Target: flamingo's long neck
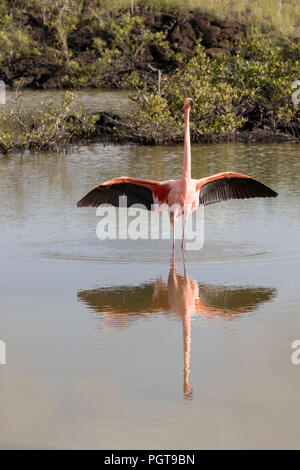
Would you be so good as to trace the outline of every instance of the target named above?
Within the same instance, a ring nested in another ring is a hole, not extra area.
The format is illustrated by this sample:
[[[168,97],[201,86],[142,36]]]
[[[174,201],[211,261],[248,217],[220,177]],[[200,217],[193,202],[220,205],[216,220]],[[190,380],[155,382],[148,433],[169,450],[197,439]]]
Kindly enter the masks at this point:
[[[190,179],[191,177],[191,154],[190,137],[189,116],[190,108],[186,106],[185,111],[185,127],[184,148],[184,160],[183,175],[184,179]]]

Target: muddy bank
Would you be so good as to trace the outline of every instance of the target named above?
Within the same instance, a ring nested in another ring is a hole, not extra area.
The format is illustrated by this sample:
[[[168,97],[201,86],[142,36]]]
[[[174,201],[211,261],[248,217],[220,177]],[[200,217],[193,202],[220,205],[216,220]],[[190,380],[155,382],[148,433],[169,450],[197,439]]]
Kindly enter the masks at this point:
[[[179,66],[181,58],[186,59],[192,56],[196,41],[201,40],[206,52],[209,56],[216,54],[234,55],[237,45],[245,31],[245,25],[237,21],[221,21],[205,14],[198,10],[181,9],[169,11],[155,11],[147,5],[136,5],[134,15],[140,17],[142,21],[129,34],[128,41],[134,41],[136,46],[130,52],[118,44],[111,27],[112,21],[118,26],[128,14],[128,9],[104,15],[102,19],[88,18],[82,10],[76,28],[67,34],[66,41],[69,57],[67,61],[63,53],[58,32],[54,26],[47,23],[41,14],[31,12],[16,14],[14,19],[17,28],[27,32],[35,47],[34,53],[25,53],[20,50],[4,56],[0,65],[0,77],[8,86],[13,86],[16,80],[23,78],[25,87],[36,89],[57,89],[84,86],[97,86],[120,87],[123,78],[136,70],[143,80],[151,82],[156,79],[156,72],[152,69],[160,69],[167,73]],[[107,68],[100,79],[97,74],[92,72],[101,56],[95,45],[100,39],[107,50],[118,49],[120,54],[111,66]],[[164,44],[157,40],[144,40],[150,35],[154,35],[159,32],[164,33]]]

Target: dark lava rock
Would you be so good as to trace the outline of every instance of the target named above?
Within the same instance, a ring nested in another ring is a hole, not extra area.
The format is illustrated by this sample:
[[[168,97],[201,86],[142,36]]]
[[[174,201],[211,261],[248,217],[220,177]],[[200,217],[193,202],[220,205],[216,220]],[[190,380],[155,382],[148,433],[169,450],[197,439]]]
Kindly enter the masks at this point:
[[[32,88],[39,88],[37,89],[48,88],[46,84],[51,78],[51,88],[62,88],[61,78],[65,72],[64,65],[58,65],[54,59],[43,55],[30,55],[32,56],[22,57],[11,61],[10,65],[3,67],[0,71],[0,76],[8,86],[13,86],[15,80],[21,77],[25,79],[26,86],[30,86]]]
[[[220,28],[216,26],[211,26],[203,32],[203,45],[207,47],[217,47],[219,39],[220,39]]]
[[[149,5],[137,4],[135,8],[135,15],[141,16],[144,21],[144,27],[153,33],[164,31],[171,51],[182,54],[185,59],[191,57],[197,40],[201,40],[209,57],[215,54],[235,54],[235,48],[245,31],[245,26],[236,21],[222,21],[205,14],[199,10],[180,9],[169,11],[155,11]],[[56,29],[45,24],[42,17],[29,12],[21,14],[17,20],[20,28],[26,28],[41,47],[41,54],[18,57],[8,57],[4,66],[0,67],[0,79],[4,80],[6,84],[12,86],[15,80],[24,77],[26,86],[33,88],[60,88],[71,85],[73,77],[69,76],[69,83],[64,77],[70,74],[63,58],[61,48]],[[150,83],[157,79],[155,69],[159,69],[166,73],[175,69],[178,65],[178,59],[154,41],[144,45],[131,57],[125,53],[119,57],[105,79],[107,86],[118,86],[123,76],[136,70],[140,73],[143,80]],[[111,13],[106,26],[95,20],[88,21],[84,15],[79,21],[76,27],[68,36],[67,41],[73,60],[83,67],[90,65],[96,58],[97,53],[93,53],[93,42],[95,37],[105,40],[109,48],[113,41],[109,27],[109,22],[113,19],[118,20],[118,16],[128,12],[127,8],[119,12]],[[138,25],[134,34],[142,34]],[[49,47],[42,49],[45,45],[55,49],[54,54]]]
[[[196,37],[195,33],[190,23],[186,21],[179,21],[174,27],[168,38],[173,48],[185,56],[190,56],[195,43]]]

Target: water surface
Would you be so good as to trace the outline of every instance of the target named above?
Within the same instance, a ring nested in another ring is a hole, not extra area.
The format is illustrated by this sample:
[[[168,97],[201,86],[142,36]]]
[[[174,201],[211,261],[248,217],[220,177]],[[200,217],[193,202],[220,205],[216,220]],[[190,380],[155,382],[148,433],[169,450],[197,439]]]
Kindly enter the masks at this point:
[[[107,111],[117,113],[119,114],[128,110],[132,105],[128,98],[129,94],[127,90],[93,89],[84,89],[80,90],[70,90],[76,96],[72,105],[74,110],[78,110],[82,107],[86,113]],[[19,103],[23,114],[28,114],[40,109],[42,102],[45,106],[50,100],[54,105],[59,105],[61,102],[65,93],[65,90],[29,90],[25,89],[19,96]],[[7,88],[6,93],[6,104],[1,106],[1,110],[5,110],[16,109],[16,92]]]
[[[228,170],[234,170],[252,175],[279,192],[279,198],[214,204],[205,208],[205,242],[202,250],[186,252],[184,264],[178,244],[175,261],[171,255],[171,242],[167,240],[98,240],[95,231],[99,219],[93,209],[76,209],[76,201],[97,183],[119,175],[128,175],[160,180],[179,177],[181,173],[183,152],[181,146],[155,147],[120,146],[93,144],[74,148],[68,155],[46,153],[6,156],[0,158],[0,224],[1,298],[0,337],[7,345],[7,365],[0,365],[1,400],[0,405],[1,424],[0,443],[1,448],[282,448],[299,448],[300,436],[299,390],[300,384],[300,366],[291,365],[292,341],[300,339],[299,322],[299,261],[300,195],[299,146],[291,144],[192,146],[193,178]]]

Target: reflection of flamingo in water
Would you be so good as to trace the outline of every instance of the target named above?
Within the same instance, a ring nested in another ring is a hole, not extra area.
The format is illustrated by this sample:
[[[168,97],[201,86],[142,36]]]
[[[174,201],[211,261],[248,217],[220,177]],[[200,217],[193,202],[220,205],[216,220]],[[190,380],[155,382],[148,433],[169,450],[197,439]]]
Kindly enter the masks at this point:
[[[244,174],[233,172],[224,172],[196,180],[191,178],[191,159],[189,113],[194,101],[187,97],[184,102],[185,110],[184,162],[183,167],[183,174],[180,179],[161,182],[122,176],[102,183],[94,188],[77,203],[78,207],[92,206],[96,207],[102,204],[108,203],[118,207],[120,202],[120,196],[126,195],[128,207],[134,204],[142,204],[150,211],[153,204],[167,204],[170,211],[170,221],[173,228],[173,251],[175,247],[175,234],[174,228],[179,216],[184,215],[184,221],[181,248],[184,248],[184,236],[186,221],[190,213],[196,210],[199,204],[204,205],[234,199],[246,199],[256,197],[276,197],[277,193],[255,179]]]
[[[78,299],[86,304],[95,311],[100,313],[105,324],[115,327],[129,326],[131,322],[143,317],[159,313],[169,316],[174,315],[182,320],[183,334],[184,366],[184,398],[189,399],[193,398],[189,382],[190,366],[191,332],[191,319],[200,317],[208,321],[211,319],[234,320],[242,314],[255,310],[262,303],[272,300],[276,294],[276,289],[260,287],[217,286],[200,284],[194,279],[189,277],[184,262],[184,275],[178,273],[175,256],[171,262],[167,285],[159,277],[155,282],[134,287],[124,286],[112,288],[101,288],[78,292]]]
[[[190,364],[191,331],[191,318],[195,311],[196,303],[199,298],[199,287],[197,281],[187,276],[186,267],[184,262],[184,276],[180,275],[177,270],[175,256],[174,256],[170,266],[168,281],[168,298],[171,311],[182,317],[183,333],[184,365],[184,395],[186,399],[192,399],[192,391],[189,384]]]

